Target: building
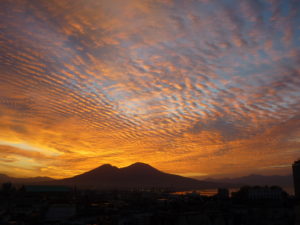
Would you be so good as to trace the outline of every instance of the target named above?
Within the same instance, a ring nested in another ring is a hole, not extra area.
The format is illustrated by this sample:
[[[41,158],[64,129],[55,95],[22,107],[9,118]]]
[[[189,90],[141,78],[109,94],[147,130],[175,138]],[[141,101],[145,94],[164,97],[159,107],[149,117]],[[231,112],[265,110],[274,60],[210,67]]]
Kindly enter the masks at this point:
[[[282,200],[284,196],[283,191],[280,187],[279,187],[273,186],[275,187],[253,187],[248,190],[248,199],[253,200]]]
[[[251,200],[276,200],[276,201],[280,200],[284,200],[288,195],[287,193],[282,190],[282,188],[275,186],[270,187],[266,186],[265,187],[257,186],[249,187],[251,186],[244,186],[237,192],[232,193],[232,198],[237,199],[244,201]]]
[[[72,191],[72,188],[65,186],[60,186],[48,185],[50,186],[44,185],[26,185],[24,188],[26,192],[31,193],[60,193],[64,194],[68,193]]]
[[[295,195],[296,198],[300,199],[300,160],[296,161],[295,161],[292,166],[293,170],[294,187]]]
[[[55,205],[50,205],[47,212],[46,213],[45,217],[45,221],[59,224],[64,221],[66,222],[67,221],[71,218],[75,216],[76,212],[76,206],[71,204],[53,204]]]
[[[217,197],[221,199],[229,199],[229,190],[226,188],[218,188],[218,192],[216,196]]]

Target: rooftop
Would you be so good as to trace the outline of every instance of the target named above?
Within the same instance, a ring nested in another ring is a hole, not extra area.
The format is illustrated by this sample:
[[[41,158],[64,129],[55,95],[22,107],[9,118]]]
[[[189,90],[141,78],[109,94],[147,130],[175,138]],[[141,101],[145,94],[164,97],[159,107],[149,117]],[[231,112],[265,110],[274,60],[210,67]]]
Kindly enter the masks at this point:
[[[294,164],[300,164],[300,159],[299,159],[295,161]]]
[[[67,192],[71,191],[71,188],[64,186],[54,186],[38,185],[27,185],[29,186],[25,186],[25,190],[28,192]]]

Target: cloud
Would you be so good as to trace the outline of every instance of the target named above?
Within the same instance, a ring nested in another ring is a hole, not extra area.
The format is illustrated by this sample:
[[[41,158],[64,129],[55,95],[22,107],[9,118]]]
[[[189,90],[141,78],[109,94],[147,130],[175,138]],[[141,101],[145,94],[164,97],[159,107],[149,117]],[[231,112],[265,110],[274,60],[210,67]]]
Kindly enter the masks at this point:
[[[51,159],[51,157],[39,152],[31,150],[26,150],[19,148],[11,146],[4,145],[0,145],[0,151],[2,156],[6,158],[12,156],[19,156],[28,158],[33,159],[39,161],[47,160]]]
[[[299,4],[295,1],[190,1],[179,2],[173,1],[122,1],[52,1],[11,1],[5,0],[0,3],[1,28],[0,41],[4,47],[0,49],[1,60],[0,93],[0,141],[22,142],[58,153],[59,157],[49,159],[44,155],[20,150],[13,152],[3,151],[3,160],[13,168],[22,157],[40,161],[39,170],[27,163],[25,173],[59,176],[69,176],[95,167],[102,163],[110,163],[122,166],[138,161],[144,161],[168,172],[217,174],[222,172],[235,173],[237,167],[246,174],[268,161],[271,166],[291,163],[297,154],[299,132],[297,127],[300,107],[299,100],[300,93],[299,44],[297,37],[299,32]]]

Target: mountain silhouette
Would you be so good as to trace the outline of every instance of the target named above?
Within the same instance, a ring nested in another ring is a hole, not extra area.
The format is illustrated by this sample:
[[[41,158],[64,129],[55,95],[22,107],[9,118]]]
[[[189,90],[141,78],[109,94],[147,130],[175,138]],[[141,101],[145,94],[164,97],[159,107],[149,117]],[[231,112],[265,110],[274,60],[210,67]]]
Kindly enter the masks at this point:
[[[211,188],[216,187],[216,184],[212,182],[201,181],[194,179],[166,173],[158,170],[147,164],[138,162],[126,167],[118,168],[109,164],[105,164],[99,167],[92,170],[79,175],[73,177],[55,181],[50,183],[53,183],[63,185],[70,185],[79,187],[83,188],[106,189],[116,189],[149,188],[167,188],[173,190],[179,190],[202,189]]]
[[[233,184],[237,184],[237,186],[249,185],[270,186],[277,185],[283,187],[292,187],[293,185],[293,178],[291,174],[287,175],[274,175],[268,176],[255,174],[251,174],[251,175],[236,178],[232,178],[212,179],[207,179],[205,180],[211,182],[224,183]]]
[[[10,182],[17,184],[55,185],[59,185],[76,186],[80,188],[93,189],[126,189],[163,188],[173,190],[179,190],[208,189],[212,188],[225,187],[229,188],[234,187],[239,187],[245,185],[278,185],[284,187],[288,187],[292,186],[292,175],[281,176],[275,175],[271,176],[255,175],[251,175],[243,177],[235,178],[212,179],[200,180],[167,173],[161,171],[145,163],[138,162],[129,166],[121,168],[116,167],[109,164],[105,164],[85,173],[68,178],[57,180],[47,177],[17,178],[8,176],[4,174],[0,174],[0,183]]]
[[[45,182],[54,181],[54,179],[47,177],[39,177],[21,178],[17,178],[8,176],[4,174],[0,174],[0,183],[6,183],[8,182],[18,184],[36,184],[41,182]]]

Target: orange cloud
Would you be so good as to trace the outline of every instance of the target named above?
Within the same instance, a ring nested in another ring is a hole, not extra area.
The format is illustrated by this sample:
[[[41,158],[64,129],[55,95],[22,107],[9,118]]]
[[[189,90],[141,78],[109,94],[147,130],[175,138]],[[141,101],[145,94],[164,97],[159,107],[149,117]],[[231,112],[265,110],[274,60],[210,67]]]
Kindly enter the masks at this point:
[[[137,161],[143,161],[166,171],[181,174],[233,175],[257,172],[266,173],[289,172],[289,168],[273,166],[290,164],[299,154],[299,88],[300,83],[299,54],[296,34],[299,30],[295,8],[299,8],[294,1],[286,1],[292,10],[282,10],[276,1],[234,1],[234,6],[225,1],[195,1],[179,2],[162,0],[152,1],[96,1],[55,1],[51,2],[11,1],[3,0],[0,5],[3,10],[0,14],[1,26],[4,30],[0,35],[0,42],[5,46],[1,49],[0,104],[0,143],[26,143],[34,149],[3,145],[1,149],[0,171],[21,175],[65,177],[80,173],[106,163],[124,166]]]

